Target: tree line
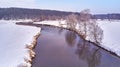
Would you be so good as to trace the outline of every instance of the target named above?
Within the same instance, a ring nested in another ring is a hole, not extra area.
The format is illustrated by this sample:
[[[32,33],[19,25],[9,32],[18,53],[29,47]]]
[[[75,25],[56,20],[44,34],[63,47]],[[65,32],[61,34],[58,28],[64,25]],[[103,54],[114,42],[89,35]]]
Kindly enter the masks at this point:
[[[49,10],[34,9],[22,8],[0,8],[0,19],[10,20],[10,19],[14,20],[21,19],[31,19],[35,21],[49,20],[53,20],[66,19],[67,16],[71,14],[81,15],[79,14],[81,13],[75,12],[67,12],[63,11]],[[116,19],[120,20],[120,14],[118,13],[119,14],[115,13],[117,14],[103,14],[91,15],[91,18],[94,19],[99,19],[104,20],[105,19],[112,20]]]
[[[71,14],[72,13],[74,12],[66,12],[62,11],[48,10],[34,9],[19,8],[0,8],[0,19],[10,20],[11,19],[15,20],[20,19],[30,19],[38,21],[47,20],[54,20],[61,19],[65,19],[66,16]],[[76,14],[78,13],[73,13]]]
[[[101,14],[93,15],[93,18],[96,19],[102,19],[100,20],[108,19],[109,21],[112,20],[120,20],[120,13],[113,13],[109,14]]]

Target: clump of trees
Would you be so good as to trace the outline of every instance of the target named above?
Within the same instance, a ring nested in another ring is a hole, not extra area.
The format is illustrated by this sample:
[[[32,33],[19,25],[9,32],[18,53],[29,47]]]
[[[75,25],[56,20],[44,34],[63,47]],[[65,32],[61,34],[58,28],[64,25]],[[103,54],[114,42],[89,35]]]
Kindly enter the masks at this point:
[[[78,15],[74,14],[72,14],[67,17],[67,22],[66,20],[67,26],[67,27],[73,30],[76,30],[83,38],[91,41],[97,43],[95,44],[100,44],[103,37],[103,32],[101,28],[99,27],[97,22],[93,19],[91,19],[92,14],[91,16],[90,11],[89,9],[86,9],[82,11],[78,14],[80,15],[76,14]]]

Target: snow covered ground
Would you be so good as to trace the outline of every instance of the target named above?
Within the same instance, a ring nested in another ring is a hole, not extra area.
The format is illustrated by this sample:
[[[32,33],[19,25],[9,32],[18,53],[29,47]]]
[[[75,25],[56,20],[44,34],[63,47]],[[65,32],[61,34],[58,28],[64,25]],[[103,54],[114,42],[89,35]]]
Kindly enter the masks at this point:
[[[49,25],[55,26],[62,27],[66,28],[67,27],[66,22],[65,20],[54,21],[50,20],[52,21],[46,21],[38,22],[34,22],[34,24],[38,24]]]
[[[119,20],[113,21],[104,20],[104,21],[99,20],[97,21],[99,25],[103,31],[103,36],[104,34],[102,42],[100,46],[110,51],[115,53],[120,56],[120,44],[119,46],[120,38],[120,30],[119,32],[120,26],[120,21]],[[35,22],[35,24],[43,24],[57,26],[66,28],[67,26],[65,22],[65,20],[60,20],[62,21],[49,21]],[[77,26],[76,29],[78,29]]]
[[[29,52],[29,49],[25,47],[27,46],[25,45],[34,45],[32,44],[34,40],[34,36],[39,34],[40,32],[40,28],[28,26],[24,26],[16,25],[14,23],[10,23],[14,21],[7,21],[1,20],[0,23],[0,67],[21,67],[26,66],[24,67],[29,67],[31,66],[30,62],[27,62],[28,59],[30,61],[31,60]]]
[[[26,62],[26,59],[31,60],[29,55],[29,51],[26,47],[26,45],[31,45],[31,42],[32,44],[34,38],[32,37],[34,36],[38,33],[40,33],[40,28],[28,26],[24,26],[16,25],[13,23],[9,23],[9,22],[13,22],[13,21],[7,21],[1,20],[0,23],[0,54],[1,52],[0,57],[1,61],[0,62],[0,67],[18,67],[16,66],[21,67],[17,65],[26,65],[24,66],[28,65],[28,67],[29,67],[32,65],[28,62]],[[99,25],[103,31],[103,36],[104,34],[102,42],[100,46],[110,51],[116,53],[119,57],[120,55],[120,44],[119,46],[120,38],[120,30],[119,32],[120,26],[120,21],[109,21],[105,20],[103,21],[99,20],[97,21]],[[35,22],[35,24],[41,24],[57,26],[66,28],[67,27],[66,22],[65,20],[60,20],[62,21],[49,21]],[[77,26],[76,28],[78,29]],[[14,21],[15,22],[17,21]]]
[[[104,36],[103,37],[102,43],[101,46],[106,49],[115,53],[120,56],[120,42],[119,44],[120,40],[120,29],[119,31],[120,27],[120,21],[96,21],[98,22],[100,27],[102,28]]]

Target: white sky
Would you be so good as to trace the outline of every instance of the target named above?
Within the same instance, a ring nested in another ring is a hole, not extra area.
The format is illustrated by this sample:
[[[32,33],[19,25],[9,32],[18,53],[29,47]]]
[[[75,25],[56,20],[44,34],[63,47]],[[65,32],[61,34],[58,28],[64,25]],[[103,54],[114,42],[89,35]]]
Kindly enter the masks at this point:
[[[37,4],[36,4],[35,0],[0,0],[0,7],[16,7],[29,8],[37,8]]]

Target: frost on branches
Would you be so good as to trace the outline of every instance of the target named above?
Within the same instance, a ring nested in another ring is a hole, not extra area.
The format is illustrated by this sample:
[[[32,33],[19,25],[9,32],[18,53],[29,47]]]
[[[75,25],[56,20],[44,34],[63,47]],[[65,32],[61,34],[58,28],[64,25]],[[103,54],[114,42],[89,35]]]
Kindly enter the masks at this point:
[[[67,26],[67,27],[73,30],[75,30],[85,39],[93,42],[97,44],[100,44],[102,40],[103,36],[103,32],[101,28],[99,27],[97,22],[93,19],[91,19],[91,17],[90,10],[88,9],[81,11],[78,16],[78,14],[72,14],[67,17],[67,22],[66,20]]]

